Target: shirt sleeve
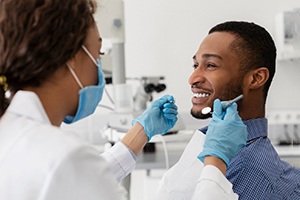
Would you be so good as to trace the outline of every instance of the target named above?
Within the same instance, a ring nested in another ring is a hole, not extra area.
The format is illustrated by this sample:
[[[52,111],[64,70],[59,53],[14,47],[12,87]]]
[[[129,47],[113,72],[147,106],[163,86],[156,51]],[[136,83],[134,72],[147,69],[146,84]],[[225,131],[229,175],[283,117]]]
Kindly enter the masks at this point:
[[[121,142],[118,142],[113,146],[109,149],[100,155],[108,162],[108,164],[112,172],[115,176],[118,182],[122,181],[122,179],[126,177],[128,174],[132,172],[135,167],[136,163],[136,157],[134,157],[126,145]]]
[[[51,165],[49,169],[47,178],[43,184],[42,189],[37,199],[42,200],[63,200],[67,199],[78,200],[87,199],[91,200],[106,199],[126,199],[126,190],[118,184],[116,180],[112,178],[113,176],[109,169],[104,159],[100,157],[97,150],[88,146],[80,146],[67,153],[63,157]]]
[[[266,165],[255,166],[250,162],[247,166],[243,165],[236,165],[234,169],[231,169],[231,176],[226,176],[234,185],[234,190],[239,194],[241,199],[284,199],[283,195],[274,193],[274,189],[276,186],[272,184],[271,180],[269,176],[267,176],[266,170],[261,167]],[[285,189],[286,192],[291,188],[293,192],[291,181],[288,189]],[[286,177],[282,174],[279,176],[286,181]],[[274,167],[278,167],[275,164]],[[291,197],[287,199],[292,199]],[[278,181],[280,180],[275,180]]]
[[[238,200],[238,195],[234,193],[232,189],[232,185],[221,172],[217,167],[210,165],[206,165],[203,169],[195,190],[194,194],[192,199],[194,200],[198,199],[205,200],[213,200],[217,199],[232,200]]]

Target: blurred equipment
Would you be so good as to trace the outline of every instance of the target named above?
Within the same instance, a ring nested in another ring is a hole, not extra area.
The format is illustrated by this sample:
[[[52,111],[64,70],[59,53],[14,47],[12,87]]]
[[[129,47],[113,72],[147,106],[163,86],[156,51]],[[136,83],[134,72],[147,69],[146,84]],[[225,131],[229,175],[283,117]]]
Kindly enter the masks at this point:
[[[125,54],[124,45],[125,41],[124,20],[124,4],[123,0],[101,0],[101,7],[98,8],[95,14],[95,18],[96,22],[99,27],[102,40],[102,51],[106,55],[102,56],[103,62],[103,69],[106,75],[112,76],[112,80],[113,84],[120,84],[125,83]]]
[[[115,105],[114,112],[119,113],[131,113],[133,110],[133,96],[132,89],[131,85],[127,84],[113,84],[114,98],[114,103]]]
[[[298,109],[280,109],[276,110],[274,109],[268,111],[267,116],[269,122],[269,126],[270,132],[271,133],[275,134],[274,141],[274,143],[280,146],[285,146],[289,145],[291,146],[300,145],[300,135],[298,126],[300,123],[300,110]]]
[[[299,59],[300,57],[300,9],[298,8],[296,9],[279,13],[275,18],[276,26],[276,43],[278,51],[278,59],[281,60],[288,60]]]
[[[159,93],[165,90],[166,89],[166,85],[160,81],[164,80],[164,77],[160,76],[156,77],[141,77],[140,82],[142,84],[140,84],[134,97],[134,110],[137,111],[144,111],[147,107],[147,102],[151,102],[153,99],[152,93],[155,92]]]
[[[162,76],[156,76],[154,77],[143,77],[134,79],[140,81],[140,83],[135,94],[132,98],[133,98],[133,109],[128,109],[130,104],[131,103],[126,103],[130,97],[129,96],[130,92],[127,92],[126,99],[124,95],[125,91],[124,86],[118,90],[122,95],[115,94],[115,96],[123,96],[123,100],[127,99],[127,101],[123,103],[120,103],[115,111],[109,115],[109,122],[108,126],[116,131],[125,133],[130,129],[132,120],[139,116],[146,110],[147,106],[153,99],[152,95],[154,92],[159,93],[165,90],[167,86],[163,83],[164,77]],[[184,130],[185,128],[182,118],[178,114],[178,120],[175,126],[167,133],[176,133],[180,130]],[[124,107],[123,109],[122,104]]]

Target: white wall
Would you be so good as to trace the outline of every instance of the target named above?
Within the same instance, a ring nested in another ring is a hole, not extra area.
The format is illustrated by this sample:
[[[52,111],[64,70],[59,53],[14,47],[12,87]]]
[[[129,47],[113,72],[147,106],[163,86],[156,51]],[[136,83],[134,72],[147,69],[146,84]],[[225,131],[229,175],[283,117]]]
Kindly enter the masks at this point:
[[[190,88],[188,84],[188,78],[192,71],[192,58],[202,40],[207,34],[208,30],[216,24],[229,20],[241,20],[252,21],[265,27],[275,39],[275,15],[282,11],[287,11],[296,8],[300,8],[300,1],[292,0],[254,0],[250,1],[236,0],[169,0],[124,0],[125,10],[126,70],[126,77],[133,77],[162,75],[166,78],[165,82],[167,86],[167,92],[174,95],[179,106],[179,111],[189,111],[191,106],[190,100],[191,96]],[[295,85],[299,85],[300,67],[298,62],[297,67],[293,64],[286,67],[279,66],[275,77],[274,84],[271,89],[269,99],[270,108],[300,108],[300,98],[299,89]]]

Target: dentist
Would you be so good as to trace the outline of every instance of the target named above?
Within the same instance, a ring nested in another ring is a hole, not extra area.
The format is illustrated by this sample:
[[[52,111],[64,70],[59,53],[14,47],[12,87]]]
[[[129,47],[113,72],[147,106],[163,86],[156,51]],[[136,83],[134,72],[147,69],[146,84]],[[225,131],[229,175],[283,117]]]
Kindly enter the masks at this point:
[[[0,151],[0,199],[14,200],[19,199],[27,200],[70,199],[74,200],[85,199],[125,199],[124,190],[118,183],[134,169],[137,155],[148,141],[156,134],[163,134],[173,127],[177,120],[177,107],[172,96],[167,95],[153,102],[145,112],[133,121],[133,126],[121,141],[101,155],[94,147],[83,141],[73,133],[67,132],[59,128],[62,122],[73,123],[92,114],[102,97],[105,81],[99,55],[102,41],[95,23],[93,16],[96,6],[94,0],[64,0],[26,0],[22,1],[6,0],[0,0]],[[214,170],[224,170],[224,162],[216,155],[212,155],[208,150],[203,159],[212,166],[217,166]],[[231,113],[236,117],[233,122],[241,122],[233,106]],[[228,121],[225,116],[218,124],[232,124],[232,120]],[[243,144],[242,139],[233,145],[238,151]],[[243,127],[232,131],[236,134],[244,131]],[[227,181],[221,172],[222,181]],[[208,185],[201,187],[203,191]]]

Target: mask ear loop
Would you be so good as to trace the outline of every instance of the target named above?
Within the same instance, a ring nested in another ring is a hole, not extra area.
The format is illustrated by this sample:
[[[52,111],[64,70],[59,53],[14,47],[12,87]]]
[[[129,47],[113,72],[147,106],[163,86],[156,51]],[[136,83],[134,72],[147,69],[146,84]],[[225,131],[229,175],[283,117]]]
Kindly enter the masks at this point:
[[[68,63],[66,64],[68,68],[75,80],[77,82],[81,89],[83,89],[83,85],[82,85],[74,71],[70,66]]]
[[[82,48],[88,56],[89,56],[96,66],[97,66],[97,63],[95,59],[83,44],[82,47]]]

